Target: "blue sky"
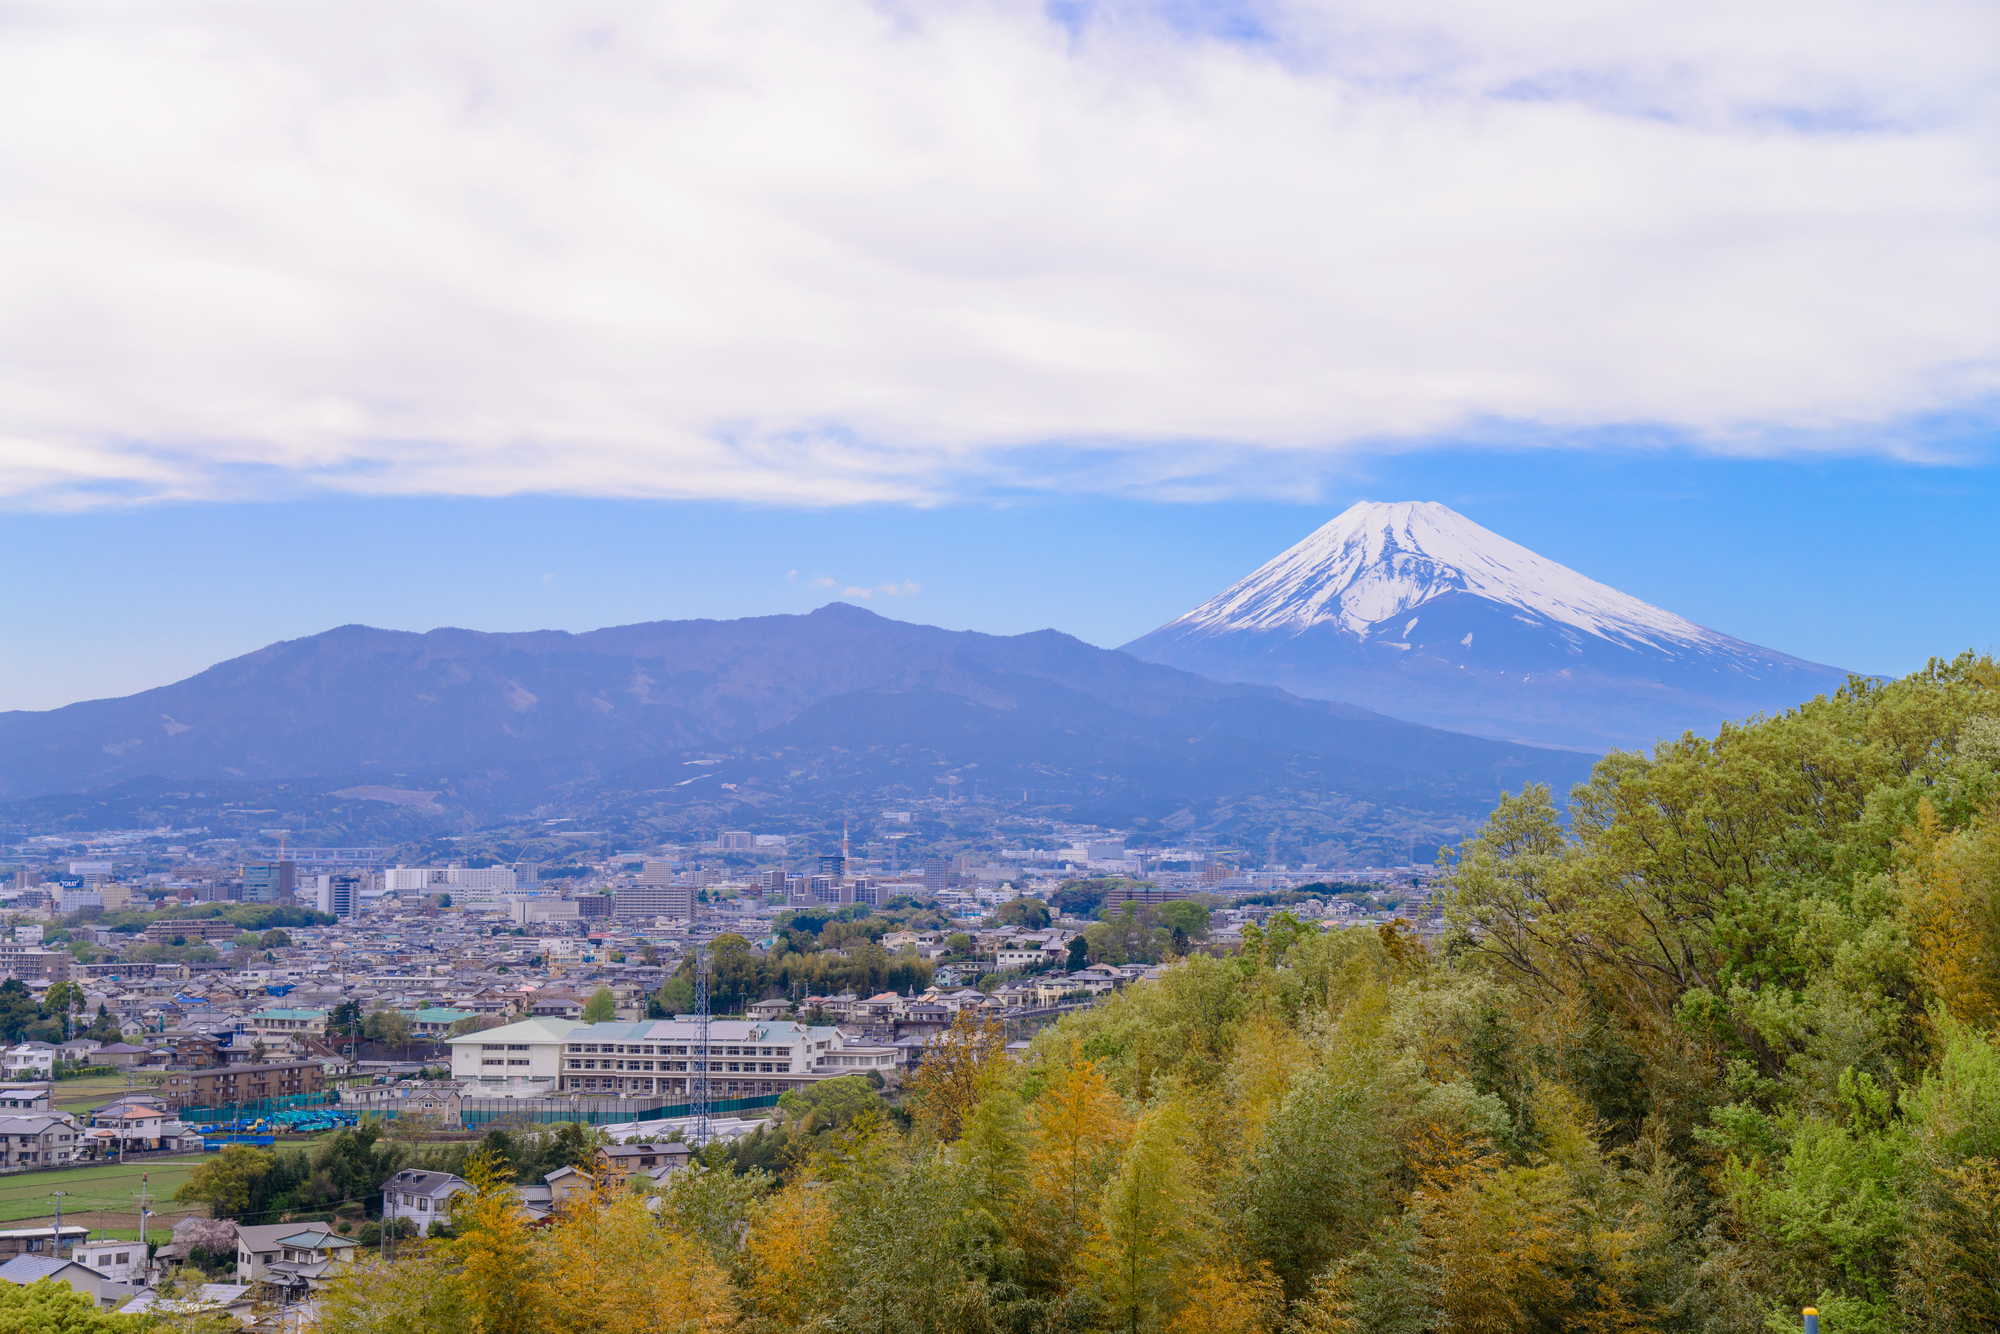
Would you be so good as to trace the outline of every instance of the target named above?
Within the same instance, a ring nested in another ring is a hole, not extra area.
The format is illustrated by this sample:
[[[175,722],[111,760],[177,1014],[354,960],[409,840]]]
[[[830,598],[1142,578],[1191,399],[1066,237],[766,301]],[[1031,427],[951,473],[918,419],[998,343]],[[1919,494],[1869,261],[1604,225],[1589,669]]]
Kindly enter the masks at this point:
[[[1438,499],[1547,556],[1713,627],[1812,659],[1889,672],[1993,637],[1994,439],[2000,388],[2000,9],[1987,0],[1613,0],[1586,6],[1543,0],[690,0],[314,0],[246,8],[163,0],[133,10],[20,0],[0,20],[0,547],[9,589],[0,707],[39,707],[161,683],[266,642],[343,623],[581,628],[643,618],[804,610],[852,586],[888,615],[1003,632],[1050,626],[1120,644],[1217,591],[1355,499]]]
[[[505,499],[312,499],[281,503],[170,505],[69,515],[12,514],[0,567],[11,590],[9,632],[0,646],[1,707],[40,708],[164,683],[261,644],[355,621],[394,628],[583,629],[647,619],[803,612],[861,586],[872,594],[846,598],[895,618],[1006,634],[1051,626],[1104,646],[1125,642],[1210,596],[1356,499],[1440,499],[1500,533],[1601,580],[1718,629],[1811,659],[1872,672],[1908,672],[1929,657],[2000,642],[2000,469],[1858,460],[1736,461],[1679,453],[1438,451],[1367,461],[1313,504],[1046,497],[931,507],[868,505],[827,509],[541,497]]]

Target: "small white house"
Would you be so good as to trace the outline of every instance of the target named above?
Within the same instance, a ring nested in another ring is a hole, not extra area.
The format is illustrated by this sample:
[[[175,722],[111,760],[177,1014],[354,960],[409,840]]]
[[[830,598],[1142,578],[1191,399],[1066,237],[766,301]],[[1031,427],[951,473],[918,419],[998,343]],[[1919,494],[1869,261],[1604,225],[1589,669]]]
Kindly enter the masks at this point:
[[[409,1218],[424,1233],[435,1220],[448,1223],[454,1195],[472,1190],[467,1182],[453,1174],[416,1170],[407,1170],[395,1174],[384,1183],[382,1215],[385,1223],[394,1218]]]
[[[56,1052],[52,1045],[44,1042],[27,1042],[7,1049],[4,1054],[4,1065],[8,1077],[19,1079],[52,1078]]]

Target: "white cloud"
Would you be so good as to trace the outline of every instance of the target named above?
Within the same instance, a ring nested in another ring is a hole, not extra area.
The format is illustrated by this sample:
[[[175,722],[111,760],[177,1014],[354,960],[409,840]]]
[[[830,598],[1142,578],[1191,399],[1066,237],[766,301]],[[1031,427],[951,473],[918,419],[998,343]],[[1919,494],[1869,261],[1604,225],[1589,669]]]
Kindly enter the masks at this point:
[[[1989,411],[2000,384],[2000,10],[1985,1],[1685,0],[1375,0],[1256,8],[1249,38],[1209,38],[1112,5],[1075,30],[1025,3],[870,4],[855,0],[578,4],[180,1],[87,5],[25,2],[0,16],[0,495],[37,505],[338,490],[488,494],[541,490],[822,504],[922,500],[982,487],[1078,487],[1191,495],[1305,486],[1328,456],[1458,433],[1561,433],[1638,423],[1730,450],[1928,447],[1902,424],[1935,412]]]
[[[846,586],[840,596],[867,600],[877,593],[892,597],[917,595],[921,590],[921,586],[913,580],[907,580],[900,584],[894,582],[873,586]]]

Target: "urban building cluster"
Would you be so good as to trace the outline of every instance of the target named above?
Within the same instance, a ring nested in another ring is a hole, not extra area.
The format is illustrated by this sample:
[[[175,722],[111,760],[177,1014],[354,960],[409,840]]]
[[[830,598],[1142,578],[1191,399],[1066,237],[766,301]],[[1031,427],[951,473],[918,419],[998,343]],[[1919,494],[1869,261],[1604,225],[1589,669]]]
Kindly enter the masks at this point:
[[[800,849],[784,836],[729,830],[702,846],[650,846],[578,865],[397,865],[383,848],[250,847],[239,841],[169,843],[172,870],[105,841],[27,840],[0,867],[0,987],[12,989],[16,1035],[0,1048],[0,1174],[202,1149],[218,1120],[317,1107],[468,1132],[496,1122],[585,1119],[609,1134],[599,1173],[663,1175],[686,1163],[686,1146],[655,1142],[689,1123],[696,1079],[705,1079],[713,1134],[743,1134],[787,1091],[848,1075],[896,1086],[961,1015],[1016,1023],[1015,1034],[1157,972],[1161,963],[1089,961],[1091,919],[1067,914],[1061,889],[1082,879],[1098,886],[1100,909],[1160,908],[1198,895],[1206,912],[1203,944],[1227,950],[1249,925],[1281,909],[1323,923],[1376,920],[1424,906],[1430,867],[1340,872],[1346,887],[1380,886],[1387,899],[1288,896],[1285,891],[1326,876],[1316,867],[1246,869],[1196,848],[1132,849],[1099,829],[1062,829],[1056,846],[938,855],[905,852],[895,834],[861,849]],[[898,925],[866,939],[925,980],[895,989],[734,997],[730,1015],[666,1012],[661,998],[695,951],[728,937],[749,956],[782,955],[800,923],[889,918]],[[245,1226],[196,1219],[230,1234],[176,1236],[159,1253],[164,1266],[192,1246],[236,1248],[237,1282],[204,1288],[216,1314],[246,1316],[260,1290],[307,1294],[357,1250],[355,1240],[310,1223]],[[143,1309],[156,1276],[130,1245],[67,1226],[0,1231],[0,1279],[67,1281],[107,1309]],[[424,1227],[445,1221],[464,1182],[441,1173],[405,1172],[385,1185],[382,1214]],[[58,1077],[82,1069],[127,1072],[130,1091],[83,1117],[56,1109]],[[546,1214],[589,1181],[565,1168],[523,1191],[523,1209]],[[1021,898],[1041,900],[1045,912],[994,912]]]

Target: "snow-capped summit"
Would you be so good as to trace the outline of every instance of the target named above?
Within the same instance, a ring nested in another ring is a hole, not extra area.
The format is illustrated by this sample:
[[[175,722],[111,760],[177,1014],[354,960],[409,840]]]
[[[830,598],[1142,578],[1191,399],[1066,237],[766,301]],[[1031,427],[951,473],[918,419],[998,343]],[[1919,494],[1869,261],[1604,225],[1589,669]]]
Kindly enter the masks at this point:
[[[1197,625],[1209,630],[1300,630],[1323,623],[1335,623],[1361,638],[1448,593],[1468,592],[1602,639],[1660,647],[1708,647],[1725,638],[1538,555],[1436,502],[1359,502],[1240,582],[1168,626]]]
[[[1137,656],[1227,679],[1258,681],[1458,730],[1593,749],[1644,744],[1689,728],[1711,732],[1726,718],[1788,707],[1840,683],[1845,674],[1717,633],[1547,559],[1434,502],[1357,503],[1226,591],[1125,648]]]

